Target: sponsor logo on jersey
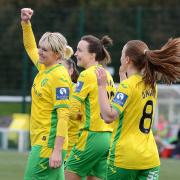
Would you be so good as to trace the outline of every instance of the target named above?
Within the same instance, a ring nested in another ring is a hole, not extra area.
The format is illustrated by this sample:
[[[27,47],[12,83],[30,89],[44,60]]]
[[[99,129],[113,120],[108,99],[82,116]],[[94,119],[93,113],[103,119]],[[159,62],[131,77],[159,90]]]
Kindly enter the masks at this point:
[[[56,100],[64,100],[69,99],[69,88],[67,87],[59,87],[57,88],[56,89]]]
[[[126,101],[128,96],[125,94],[121,92],[120,92],[116,93],[116,94],[113,100],[111,101],[123,107]]]
[[[76,85],[75,93],[76,92],[80,92],[83,86],[83,82],[82,81],[78,81]]]

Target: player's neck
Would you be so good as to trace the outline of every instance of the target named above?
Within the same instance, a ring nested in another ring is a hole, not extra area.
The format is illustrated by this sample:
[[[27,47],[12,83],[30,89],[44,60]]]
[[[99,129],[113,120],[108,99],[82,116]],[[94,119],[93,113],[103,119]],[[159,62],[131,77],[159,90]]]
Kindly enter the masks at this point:
[[[89,67],[98,65],[98,62],[96,61],[91,61],[93,62],[89,62],[86,66],[85,69],[88,69]]]
[[[130,69],[132,70],[128,70],[127,73],[128,77],[132,76],[133,75],[137,74],[141,75],[141,73],[135,69]]]

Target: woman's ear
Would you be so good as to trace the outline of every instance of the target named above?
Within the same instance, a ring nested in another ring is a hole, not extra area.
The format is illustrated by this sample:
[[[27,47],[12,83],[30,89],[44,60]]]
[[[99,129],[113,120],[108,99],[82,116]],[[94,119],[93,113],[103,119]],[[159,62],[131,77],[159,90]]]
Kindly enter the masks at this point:
[[[61,55],[57,53],[55,55],[57,60],[61,59]]]
[[[125,59],[125,63],[128,64],[130,63],[130,59],[129,56],[126,56]]]
[[[97,58],[96,57],[96,54],[95,53],[91,53],[92,60],[93,59]]]

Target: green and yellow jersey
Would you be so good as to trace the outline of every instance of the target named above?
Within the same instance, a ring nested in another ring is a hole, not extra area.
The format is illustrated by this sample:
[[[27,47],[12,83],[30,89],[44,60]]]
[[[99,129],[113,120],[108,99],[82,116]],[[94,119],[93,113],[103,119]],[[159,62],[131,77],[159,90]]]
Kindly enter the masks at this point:
[[[48,144],[49,147],[53,147],[55,138],[57,136],[64,136],[61,131],[65,131],[62,126],[61,121],[64,121],[62,113],[65,113],[61,111],[67,111],[66,116],[68,116],[69,110],[68,111],[69,106],[70,84],[70,79],[67,78],[66,70],[63,66],[58,64],[48,69],[39,72],[35,78],[32,88],[32,95],[31,118],[30,124],[31,140],[31,145],[41,145],[45,146]],[[60,115],[62,120],[57,120]]]
[[[67,125],[69,114],[69,105],[70,101],[69,97],[71,93],[71,89],[72,83],[69,75],[66,69],[63,65],[56,64],[49,68],[47,68],[43,65],[38,62],[39,58],[38,51],[35,40],[34,35],[32,31],[31,24],[22,23],[23,33],[23,39],[26,50],[30,58],[33,62],[39,71],[37,75],[34,80],[32,88],[32,96],[31,117],[30,126],[31,144],[32,146],[37,145],[47,146],[53,148],[55,139],[56,136],[60,136],[65,137],[65,141],[63,147],[64,150],[67,150],[68,139],[67,134]]]
[[[113,124],[106,124],[102,118],[101,119],[100,110],[98,99],[98,91],[97,78],[95,72],[97,66],[92,66],[82,72],[81,73],[78,79],[77,83],[76,88],[72,95],[71,108],[70,112],[72,117],[74,117],[80,110],[82,103],[84,106],[85,112],[84,119],[84,123],[82,127],[82,129],[89,131],[101,132],[105,132],[107,131],[112,132],[113,128]],[[110,100],[113,96],[114,96],[116,89],[112,78],[108,71],[106,71],[108,80],[106,89],[108,94]]]
[[[84,122],[83,124],[84,116],[84,107],[82,103],[82,106],[80,110],[81,115],[82,113],[82,118],[80,119],[72,119],[70,118],[68,122],[68,150],[66,159],[69,155],[71,150],[78,140],[80,131],[82,129]],[[73,83],[73,91],[75,90],[76,84]]]
[[[112,143],[110,151],[110,162],[117,167],[128,169],[147,169],[155,167],[160,165],[159,157],[155,141],[152,132],[151,128],[155,110],[156,105],[157,93],[157,87],[155,96],[150,88],[146,87],[141,75],[134,75],[125,80],[120,84],[116,94],[111,103],[113,109],[114,109],[120,114],[119,119],[115,121],[114,128],[112,136]]]

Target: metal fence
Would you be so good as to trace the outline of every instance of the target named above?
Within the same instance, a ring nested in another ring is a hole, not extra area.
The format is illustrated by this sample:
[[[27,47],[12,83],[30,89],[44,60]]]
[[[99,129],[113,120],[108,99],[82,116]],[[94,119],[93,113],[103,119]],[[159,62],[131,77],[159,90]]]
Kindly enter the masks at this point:
[[[154,129],[156,129],[158,122],[159,117],[162,115],[167,119],[170,124],[169,129],[171,133],[171,137],[176,137],[179,129],[180,123],[180,110],[179,112],[180,106],[180,86],[178,85],[173,85],[169,86],[163,85],[158,85],[158,98],[157,105],[155,111],[155,116],[153,124]],[[16,149],[20,152],[23,152],[29,150],[30,144],[29,133],[28,128],[29,130],[29,118],[28,114],[16,114],[18,113],[14,114],[10,125],[8,126],[0,127],[0,150],[15,149]],[[16,96],[16,101],[21,99],[17,97]],[[14,98],[10,97],[10,98],[15,100]],[[28,102],[31,99],[27,99]]]
[[[55,31],[60,32],[66,36],[69,43],[75,50],[77,43],[82,35],[91,34],[101,37],[104,35],[108,35],[113,39],[114,44],[110,49],[112,60],[111,66],[115,68],[114,80],[118,83],[118,68],[120,64],[119,61],[122,47],[128,40],[135,39],[141,39],[147,43],[151,49],[159,48],[171,37],[175,37],[180,36],[180,28],[179,24],[180,18],[180,12],[178,8],[168,9],[145,9],[140,7],[136,8],[122,9],[118,8],[108,9],[62,9],[59,7],[55,8],[44,8],[35,10],[35,12],[32,18],[32,23],[37,41],[44,32],[51,31]],[[30,95],[30,89],[33,79],[34,69],[24,50],[22,39],[22,32],[20,22],[20,9],[6,9],[0,12],[0,37],[1,41],[0,46],[0,95]]]

